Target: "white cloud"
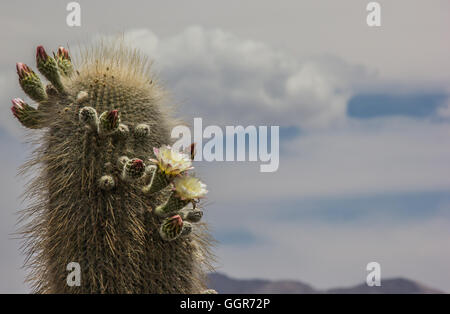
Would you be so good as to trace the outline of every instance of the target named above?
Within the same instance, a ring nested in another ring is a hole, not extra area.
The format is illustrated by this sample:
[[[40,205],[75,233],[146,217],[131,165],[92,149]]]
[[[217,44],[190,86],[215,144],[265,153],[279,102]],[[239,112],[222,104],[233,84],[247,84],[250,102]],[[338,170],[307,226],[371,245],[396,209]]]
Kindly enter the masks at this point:
[[[336,58],[311,58],[302,60],[285,54],[263,43],[242,39],[230,33],[218,29],[208,30],[198,26],[193,26],[172,37],[161,39],[150,31],[144,29],[126,32],[125,36],[128,42],[137,47],[156,61],[155,65],[183,105],[183,111],[192,116],[206,117],[216,122],[231,125],[241,122],[257,124],[267,123],[299,126],[305,128],[321,128],[345,121],[347,101],[351,95],[351,83],[365,78],[367,74],[362,67],[347,64]]]

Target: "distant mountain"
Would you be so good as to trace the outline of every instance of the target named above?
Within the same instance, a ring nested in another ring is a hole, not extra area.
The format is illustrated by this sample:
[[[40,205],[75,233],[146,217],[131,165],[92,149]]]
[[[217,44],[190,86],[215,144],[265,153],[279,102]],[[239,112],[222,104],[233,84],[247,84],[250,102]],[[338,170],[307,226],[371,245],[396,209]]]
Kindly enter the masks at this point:
[[[334,288],[326,291],[326,293],[343,294],[440,294],[445,293],[436,289],[430,288],[426,286],[411,280],[402,278],[395,278],[391,279],[382,280],[382,285],[379,287],[370,287],[365,284],[358,285],[353,287],[341,288]]]
[[[268,294],[272,293],[277,294],[312,294],[316,293],[321,294],[325,293],[328,294],[393,294],[397,293],[404,294],[439,294],[444,292],[433,289],[411,280],[401,278],[387,279],[382,281],[382,287],[370,287],[365,284],[343,288],[335,288],[327,290],[318,290],[309,285],[299,281],[281,280],[275,281],[256,279],[234,279],[220,273],[211,273],[209,276],[209,287],[221,293],[248,294]]]

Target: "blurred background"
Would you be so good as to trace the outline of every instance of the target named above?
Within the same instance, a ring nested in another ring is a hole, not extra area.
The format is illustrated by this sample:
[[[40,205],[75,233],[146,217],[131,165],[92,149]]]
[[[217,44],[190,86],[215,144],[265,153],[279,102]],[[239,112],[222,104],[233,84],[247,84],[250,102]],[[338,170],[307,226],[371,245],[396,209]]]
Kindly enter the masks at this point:
[[[450,293],[450,112],[450,44],[448,33],[450,22],[450,2],[443,0],[417,1],[409,0],[377,1],[381,7],[381,27],[369,27],[366,22],[368,1],[270,1],[266,0],[226,1],[193,0],[187,1],[77,1],[81,7],[81,27],[69,27],[66,23],[68,1],[42,1],[4,1],[0,6],[0,201],[0,293],[28,292],[19,247],[21,242],[15,238],[17,211],[26,205],[19,199],[26,181],[16,176],[17,168],[24,162],[31,147],[23,143],[26,135],[10,112],[10,98],[25,96],[18,86],[14,63],[21,61],[34,66],[35,47],[42,44],[49,52],[61,45],[76,49],[98,38],[123,34],[126,40],[154,60],[154,69],[169,90],[181,116],[191,124],[194,117],[201,117],[204,125],[280,125],[280,166],[275,173],[259,173],[259,162],[196,162],[196,171],[203,177],[209,188],[205,217],[219,243],[215,249],[218,271],[239,279],[256,278],[305,282],[321,290],[365,283],[367,262],[380,262],[382,279],[402,277]]]

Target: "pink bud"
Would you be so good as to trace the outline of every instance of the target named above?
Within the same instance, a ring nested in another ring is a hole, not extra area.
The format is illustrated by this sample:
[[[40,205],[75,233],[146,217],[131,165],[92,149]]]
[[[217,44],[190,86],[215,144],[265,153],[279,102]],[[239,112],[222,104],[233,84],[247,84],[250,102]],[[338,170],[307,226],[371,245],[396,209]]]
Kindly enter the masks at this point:
[[[48,56],[43,46],[38,46],[36,52],[36,62],[38,63],[47,60]]]
[[[22,99],[18,98],[13,98],[12,101],[13,107],[12,105],[11,110],[14,116],[17,118],[20,112],[20,111],[24,109],[23,107],[25,104],[25,103]]]
[[[16,68],[19,78],[22,79],[26,76],[32,73],[32,71],[26,64],[22,63],[18,62],[20,63],[16,63]]]
[[[119,111],[116,109],[114,110],[113,110],[108,113],[108,117],[110,122],[111,127],[114,128],[117,126],[118,122],[119,115]]]
[[[70,58],[68,50],[61,46],[60,48],[59,46],[57,53],[57,57],[64,59],[66,59],[70,61]]]
[[[144,164],[142,160],[140,159],[133,159],[132,167],[137,170],[140,169],[142,169],[144,166]]]
[[[175,215],[170,218],[170,219],[173,225],[175,225],[179,227],[182,227],[183,225],[183,221],[180,215]]]

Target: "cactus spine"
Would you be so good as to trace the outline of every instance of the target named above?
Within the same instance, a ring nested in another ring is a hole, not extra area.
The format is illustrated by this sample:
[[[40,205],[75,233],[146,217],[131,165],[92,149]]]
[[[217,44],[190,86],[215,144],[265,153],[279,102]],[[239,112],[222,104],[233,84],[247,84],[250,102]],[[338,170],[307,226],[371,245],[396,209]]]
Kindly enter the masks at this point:
[[[60,47],[54,57],[49,56],[41,45],[36,52],[37,67],[50,83],[45,88],[39,77],[26,64],[17,64],[20,85],[26,94],[39,103],[36,109],[16,97],[13,101],[12,112],[25,128],[44,129],[39,134],[38,145],[31,159],[24,167],[24,171],[37,170],[38,174],[27,189],[27,195],[35,202],[23,212],[23,219],[28,222],[23,231],[31,284],[36,293],[200,293],[206,289],[204,278],[205,270],[210,267],[210,238],[205,224],[199,222],[203,212],[197,208],[198,201],[207,192],[196,178],[184,183],[191,168],[190,155],[171,150],[170,130],[179,122],[171,117],[164,91],[150,74],[148,64],[138,53],[124,48],[122,44],[102,45],[84,54],[80,67],[76,71],[67,50]],[[80,263],[81,272],[81,286],[69,286],[66,281],[68,273],[66,266],[72,262]],[[177,190],[175,180],[181,180],[183,190]],[[190,203],[194,206],[190,209],[185,206]]]

